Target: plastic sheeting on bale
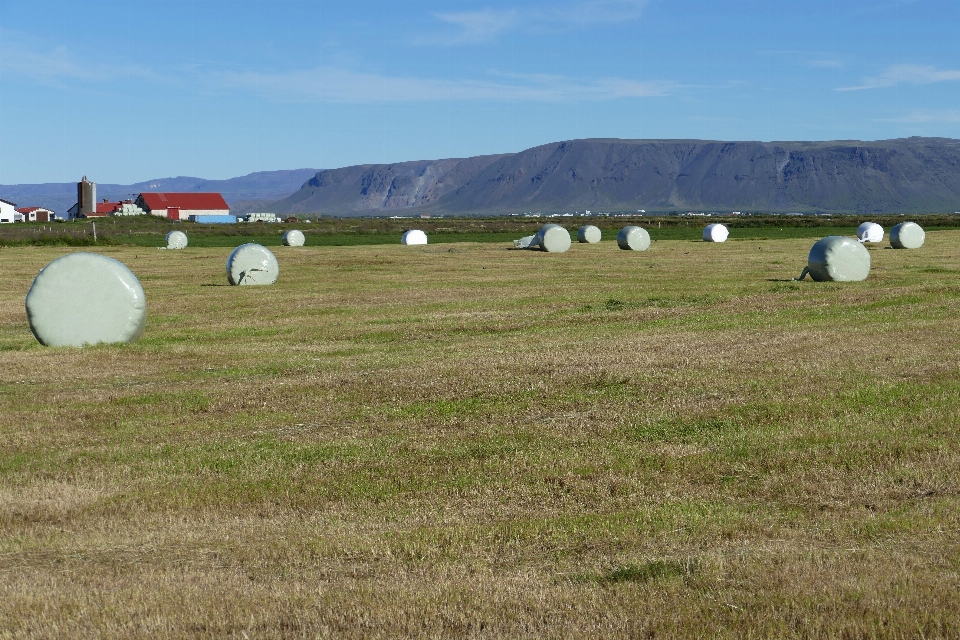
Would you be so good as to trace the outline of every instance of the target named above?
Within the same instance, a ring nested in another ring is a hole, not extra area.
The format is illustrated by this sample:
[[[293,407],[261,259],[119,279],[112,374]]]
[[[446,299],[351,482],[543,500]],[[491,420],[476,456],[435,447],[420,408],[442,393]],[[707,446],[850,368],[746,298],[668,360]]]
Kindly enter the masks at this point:
[[[858,281],[865,280],[869,275],[871,260],[869,252],[860,242],[848,237],[840,236],[828,236],[816,242],[811,249],[808,258],[808,265],[798,279],[802,280],[808,272],[815,281]]]
[[[911,222],[903,222],[896,225],[891,229],[890,236],[890,242],[893,247],[899,249],[914,249],[919,248],[925,243],[925,232],[917,223]]]
[[[31,330],[39,342],[47,346],[82,346],[87,344],[132,342],[141,336],[146,326],[147,307],[144,291],[137,278],[125,265],[114,259],[92,253],[78,252],[57,258],[41,270],[34,280],[25,300],[26,313]]]
[[[409,230],[404,233],[401,238],[401,243],[404,245],[424,245],[428,244],[428,239],[427,235],[423,230]]]
[[[651,241],[649,234],[646,229],[632,224],[621,229],[617,236],[617,242],[619,247],[624,250],[645,251],[650,247]]]
[[[226,267],[228,280],[231,285],[269,285],[275,282],[279,274],[279,265],[273,253],[264,246],[253,243],[247,243],[236,248],[229,256]]]
[[[569,232],[564,228],[556,224],[547,224],[540,228],[529,248],[533,248],[538,247],[547,252],[558,253],[567,251],[570,247],[572,242]]]
[[[188,237],[183,231],[176,230],[166,233],[166,249],[185,249],[188,245]]]
[[[305,243],[305,236],[300,230],[287,230],[282,237],[282,242],[284,246],[297,247],[302,247]]]
[[[536,235],[531,235],[513,241],[514,247],[516,249],[529,249],[533,243],[536,239]],[[536,248],[535,246],[532,248]]]
[[[884,233],[883,227],[877,223],[869,222],[864,222],[857,228],[857,238],[862,242],[878,243],[883,241]]]
[[[584,225],[579,228],[577,235],[578,242],[583,243],[598,243],[601,241],[602,233],[600,229],[593,225]]]
[[[714,223],[706,226],[703,232],[703,242],[725,242],[729,235],[729,230],[724,224]]]

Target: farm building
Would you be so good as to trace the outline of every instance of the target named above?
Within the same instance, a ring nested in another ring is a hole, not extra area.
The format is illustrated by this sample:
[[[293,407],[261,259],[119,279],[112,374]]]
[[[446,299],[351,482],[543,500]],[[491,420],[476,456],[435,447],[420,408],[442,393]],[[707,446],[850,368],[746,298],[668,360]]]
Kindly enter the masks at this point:
[[[16,209],[16,212],[22,215],[22,221],[27,222],[49,222],[54,221],[56,217],[54,212],[42,207],[22,207]]]
[[[220,193],[166,193],[154,192],[152,193],[141,193],[136,200],[135,204],[149,214],[174,220],[188,220],[190,216],[225,216],[230,214],[229,206]]]
[[[17,214],[16,209],[16,204],[2,199],[0,199],[0,223],[14,223]]]

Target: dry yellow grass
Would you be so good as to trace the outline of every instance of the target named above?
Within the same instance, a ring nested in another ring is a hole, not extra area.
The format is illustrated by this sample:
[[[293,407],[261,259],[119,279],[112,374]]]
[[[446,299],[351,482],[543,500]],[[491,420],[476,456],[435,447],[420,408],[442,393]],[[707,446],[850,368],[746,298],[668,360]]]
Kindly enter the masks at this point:
[[[26,324],[22,300],[35,273],[63,249],[0,248],[7,277],[0,286],[0,637],[382,637],[415,636],[524,637],[951,637],[960,633],[960,374],[960,232],[941,231],[919,251],[872,250],[874,272],[863,283],[795,283],[812,241],[784,239],[706,243],[661,241],[646,253],[620,252],[612,241],[552,255],[479,244],[278,249],[281,277],[273,287],[225,287],[226,249],[105,248],[140,276],[150,309],[147,332],[136,345],[51,350],[36,344]]]

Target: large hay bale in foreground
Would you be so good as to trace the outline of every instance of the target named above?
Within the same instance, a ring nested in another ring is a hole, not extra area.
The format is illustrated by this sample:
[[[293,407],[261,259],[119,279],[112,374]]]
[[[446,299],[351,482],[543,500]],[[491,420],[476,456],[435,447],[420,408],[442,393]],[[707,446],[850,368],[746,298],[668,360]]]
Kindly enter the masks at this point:
[[[289,230],[284,233],[282,239],[283,246],[298,247],[302,247],[305,243],[305,236],[301,231],[293,229],[295,230]]]
[[[725,242],[729,235],[729,231],[725,225],[718,223],[714,223],[706,226],[703,232],[703,241],[708,242]]]
[[[893,247],[899,249],[914,249],[919,248],[925,243],[925,231],[917,223],[911,222],[903,222],[896,225],[891,229],[890,236],[890,242]]]
[[[651,244],[651,240],[649,234],[646,229],[633,225],[628,225],[621,229],[617,236],[617,242],[619,247],[624,250],[643,251],[647,250]]]
[[[869,251],[859,242],[851,238],[842,236],[828,236],[816,242],[811,249],[808,258],[807,270],[815,281],[858,281],[865,280],[869,274],[871,263]]]
[[[188,245],[188,236],[182,231],[174,230],[166,233],[166,249],[185,249]]]
[[[583,243],[599,243],[602,237],[602,233],[600,229],[594,225],[584,225],[579,228],[577,235],[578,242]]]
[[[864,222],[857,228],[857,238],[862,242],[866,242],[875,243],[883,241],[884,233],[883,227],[877,223],[869,222]]]
[[[421,230],[413,229],[415,230],[409,230],[404,233],[401,238],[401,243],[404,245],[424,245],[428,244],[428,238],[426,233]]]
[[[248,243],[239,246],[228,257],[226,268],[228,280],[231,285],[271,285],[277,280],[279,273],[279,265],[273,253],[264,246],[254,243]]]
[[[541,227],[535,237],[534,241],[530,244],[530,248],[537,246],[547,252],[558,253],[567,251],[570,247],[572,243],[569,232],[564,228],[556,224],[548,224]]]
[[[147,311],[145,294],[137,278],[125,265],[114,259],[92,253],[80,252],[63,256],[54,260],[41,270],[34,280],[25,300],[26,313],[31,330],[40,343],[49,346],[82,346],[87,344],[132,342],[140,337],[145,327]]]

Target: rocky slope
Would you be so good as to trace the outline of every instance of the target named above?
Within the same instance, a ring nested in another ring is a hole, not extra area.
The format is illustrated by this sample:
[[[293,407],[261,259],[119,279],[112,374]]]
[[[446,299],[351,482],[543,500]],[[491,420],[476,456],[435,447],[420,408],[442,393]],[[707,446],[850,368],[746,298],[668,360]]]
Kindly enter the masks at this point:
[[[298,192],[271,205],[268,210],[284,213],[321,213],[343,215],[381,215],[387,213],[505,213],[530,211],[619,210],[734,210],[780,212],[951,212],[960,210],[960,141],[940,138],[913,138],[870,142],[727,142],[688,140],[628,140],[606,139],[576,140],[544,145],[513,154],[381,165],[365,165],[318,172]]]

